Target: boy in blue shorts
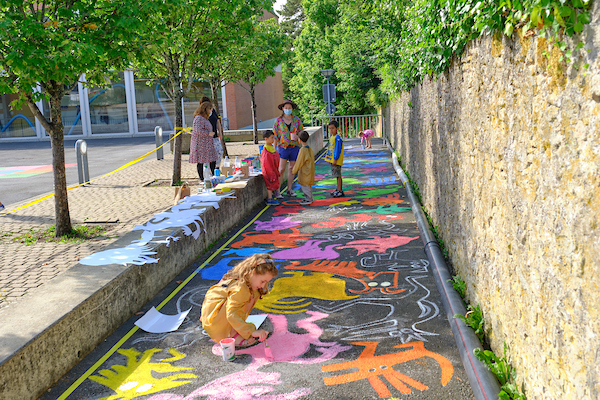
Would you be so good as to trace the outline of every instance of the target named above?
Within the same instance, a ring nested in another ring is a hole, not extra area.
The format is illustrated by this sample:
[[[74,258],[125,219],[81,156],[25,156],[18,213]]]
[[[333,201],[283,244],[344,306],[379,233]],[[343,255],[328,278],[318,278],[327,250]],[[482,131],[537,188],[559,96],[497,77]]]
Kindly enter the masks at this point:
[[[344,149],[343,146],[343,140],[338,133],[339,123],[333,119],[328,126],[328,130],[330,135],[328,149],[324,160],[331,164],[331,176],[337,179],[337,187],[335,191],[331,193],[331,197],[343,197],[344,193],[342,189],[342,180],[341,169],[343,162]]]

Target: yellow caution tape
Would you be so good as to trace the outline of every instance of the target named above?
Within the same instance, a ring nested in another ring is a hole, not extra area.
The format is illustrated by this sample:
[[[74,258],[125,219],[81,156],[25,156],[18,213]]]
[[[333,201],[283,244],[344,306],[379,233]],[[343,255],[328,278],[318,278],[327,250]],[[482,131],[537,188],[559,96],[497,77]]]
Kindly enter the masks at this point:
[[[180,131],[171,138],[160,146],[128,163],[122,166],[115,170],[93,179],[89,181],[82,184],[74,185],[66,189],[67,191],[89,184],[97,180],[110,175],[114,173],[132,165],[140,161],[158,150],[184,132],[192,134],[190,128],[175,127],[175,131]],[[29,207],[54,196],[54,192],[39,199],[30,202],[13,210],[0,214],[0,217],[7,215],[19,210]]]

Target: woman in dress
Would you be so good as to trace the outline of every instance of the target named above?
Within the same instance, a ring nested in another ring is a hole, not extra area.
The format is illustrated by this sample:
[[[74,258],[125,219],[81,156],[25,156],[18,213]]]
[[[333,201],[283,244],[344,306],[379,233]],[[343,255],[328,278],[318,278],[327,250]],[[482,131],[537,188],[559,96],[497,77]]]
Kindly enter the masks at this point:
[[[285,100],[277,107],[282,110],[282,114],[275,122],[273,128],[276,138],[277,150],[280,156],[280,162],[279,167],[280,177],[283,178],[285,170],[289,160],[289,165],[287,169],[287,175],[288,189],[287,194],[294,197],[298,195],[292,190],[293,186],[293,179],[294,175],[292,171],[298,155],[300,147],[300,143],[297,135],[304,129],[303,124],[299,117],[292,115],[293,110],[297,108],[296,104],[290,100]],[[278,198],[283,198],[280,194]]]
[[[214,173],[218,156],[213,141],[214,131],[208,119],[212,111],[213,107],[211,102],[202,102],[198,107],[194,113],[193,128],[193,132],[190,145],[190,150],[189,163],[197,163],[197,169],[200,181],[204,181],[204,175],[203,170],[204,164],[209,163],[211,171]]]

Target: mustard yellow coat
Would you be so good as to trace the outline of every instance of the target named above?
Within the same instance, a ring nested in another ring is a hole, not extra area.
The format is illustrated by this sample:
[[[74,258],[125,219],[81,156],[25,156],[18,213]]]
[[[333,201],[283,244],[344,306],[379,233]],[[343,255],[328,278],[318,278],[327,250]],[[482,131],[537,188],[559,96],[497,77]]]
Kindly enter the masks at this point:
[[[298,183],[302,186],[311,186],[314,184],[315,166],[314,153],[312,149],[308,146],[303,146],[300,150],[295,164],[292,173],[294,174],[298,173]]]
[[[245,322],[252,308],[248,309],[252,294],[250,288],[243,283],[237,280],[221,281],[207,290],[201,312],[201,321],[204,329],[212,339],[217,342],[230,336],[232,328],[240,334],[244,339],[248,339],[256,329],[254,324]],[[254,298],[259,300],[259,295],[258,291],[254,291]]]

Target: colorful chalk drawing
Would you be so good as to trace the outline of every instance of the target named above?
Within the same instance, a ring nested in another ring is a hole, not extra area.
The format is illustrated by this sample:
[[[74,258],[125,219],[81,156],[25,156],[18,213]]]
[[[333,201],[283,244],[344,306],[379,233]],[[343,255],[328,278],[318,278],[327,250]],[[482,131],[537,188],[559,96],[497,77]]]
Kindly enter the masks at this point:
[[[358,255],[371,251],[379,252],[379,253],[387,251],[387,250],[402,246],[416,239],[419,239],[419,236],[413,237],[408,237],[395,235],[391,235],[388,237],[373,236],[363,240],[352,241],[347,243],[346,246],[340,246],[339,249],[350,248],[358,250]]]
[[[392,348],[402,348],[407,350],[399,352],[375,356],[375,352],[379,342],[352,342],[353,345],[366,346],[357,360],[352,361],[326,365],[322,367],[323,372],[338,371],[357,368],[358,371],[331,377],[324,377],[325,385],[335,385],[367,379],[380,398],[390,397],[391,393],[387,386],[378,376],[383,376],[394,387],[403,394],[411,394],[412,390],[407,384],[420,391],[428,390],[427,386],[395,370],[393,366],[413,360],[428,357],[437,361],[441,368],[441,382],[444,386],[448,384],[454,372],[454,368],[448,359],[438,354],[425,349],[423,342],[414,342],[397,345]]]
[[[383,216],[361,213],[352,215],[350,218],[344,216],[336,217],[332,217],[327,220],[311,224],[312,227],[316,228],[325,229],[329,229],[343,226],[347,224],[352,224],[355,230],[356,229],[361,226],[363,227],[368,225],[366,223],[370,221],[383,221],[393,219],[402,219],[405,217],[398,215],[387,216]]]
[[[348,289],[350,293],[357,294],[366,294],[378,289],[385,294],[397,294],[402,292],[406,289],[398,289],[398,283],[399,277],[397,271],[389,271],[379,272],[367,271],[356,268],[356,262],[320,261],[316,261],[307,265],[302,265],[297,261],[292,261],[292,264],[285,267],[287,269],[300,269],[310,271],[326,272],[341,276],[358,281],[364,288],[361,290]]]
[[[255,308],[268,312],[274,312],[284,314],[306,312],[312,303],[309,298],[334,301],[349,300],[359,296],[348,296],[346,293],[346,282],[338,278],[334,278],[332,274],[322,273],[316,273],[297,271],[290,271],[279,275],[275,281],[271,292],[256,303]],[[295,300],[284,300],[287,298],[298,298]]]
[[[264,344],[260,344],[247,349],[237,350],[235,354],[247,354],[253,356],[253,363],[257,363],[263,365],[267,363],[278,362],[286,362],[300,364],[318,364],[333,359],[341,352],[351,349],[351,346],[345,345],[341,345],[336,342],[322,342],[320,338],[324,331],[317,325],[314,322],[328,317],[328,314],[315,311],[306,311],[309,317],[296,322],[296,326],[307,331],[307,333],[296,333],[288,331],[288,321],[284,315],[269,315],[268,317],[273,325],[273,333],[268,339],[269,346],[272,350],[273,359],[265,357]],[[310,358],[301,357],[309,351],[312,345],[320,354],[318,357]],[[212,349],[213,353],[222,357],[222,351],[219,345],[215,344]]]
[[[112,368],[98,371],[101,376],[93,375],[88,378],[113,390],[117,393],[100,400],[118,400],[132,399],[139,396],[146,395],[173,388],[193,382],[199,376],[189,373],[182,373],[155,378],[152,373],[158,373],[162,374],[193,369],[192,367],[179,367],[169,364],[182,359],[186,356],[173,348],[166,350],[173,356],[157,362],[150,361],[153,355],[164,350],[159,349],[150,349],[142,353],[134,349],[119,349],[119,353],[127,358],[126,366],[115,364]]]
[[[139,331],[127,342],[148,349],[141,357],[151,357],[158,348],[168,348],[172,355],[194,352],[178,368],[193,369],[188,376],[177,369],[163,372],[151,364],[169,364],[175,357],[134,368],[127,367],[139,358],[141,352],[133,349],[118,351],[132,360],[125,367],[112,360],[112,368],[90,378],[117,392],[109,399],[142,397],[151,400],[294,400],[309,396],[313,398],[333,398],[332,386],[353,382],[361,385],[340,387],[345,393],[359,387],[353,398],[392,397],[430,389],[438,390],[453,381],[454,368],[447,358],[424,348],[433,346],[435,337],[449,334],[449,328],[440,333],[440,308],[431,291],[435,288],[425,255],[414,257],[418,243],[411,211],[389,161],[389,153],[351,148],[343,170],[345,198],[331,198],[335,182],[325,164],[319,163],[316,167],[320,182],[314,187],[312,207],[298,205],[303,196],[295,184],[299,197],[284,199],[278,207],[270,207],[245,231],[223,246],[216,258],[209,257],[196,271],[198,275],[169,302],[169,315],[193,308],[177,332],[154,334]],[[202,303],[207,290],[238,262],[256,253],[269,253],[276,261],[279,272],[273,281],[271,292],[256,303],[253,313],[269,313],[262,328],[271,332],[267,340],[273,357],[266,357],[264,342],[236,351],[236,361],[229,363],[221,362],[221,347],[210,339],[199,321]],[[96,261],[97,265],[110,261],[122,264],[155,262],[152,243],[170,243],[181,238],[172,236],[174,229],[180,228],[184,235],[199,238],[204,224],[201,217],[212,200],[207,197],[201,202],[186,198],[169,211],[158,214],[145,224],[137,226],[142,236],[130,246],[130,255],[117,253]],[[291,365],[307,368],[317,380],[303,379]],[[132,374],[118,381],[114,376],[126,369]],[[442,386],[437,383],[440,367]],[[428,358],[437,362],[424,362]]]
[[[370,209],[366,209],[363,211],[354,211],[357,212],[363,212],[376,213],[388,215],[398,214],[411,211],[410,207],[402,207],[397,204],[390,205],[378,205],[377,207]]]
[[[372,198],[366,199],[362,201],[362,205],[369,205],[367,206],[376,205],[386,205],[399,204],[405,201],[400,199],[400,195],[397,193],[393,193],[386,196],[382,196],[377,198]]]
[[[235,248],[240,249],[246,247],[253,247],[258,244],[263,245],[269,245],[281,248],[290,248],[299,246],[301,241],[302,242],[312,238],[312,235],[308,234],[301,234],[298,228],[291,228],[292,233],[281,233],[281,231],[277,231],[270,233],[265,233],[267,234],[250,232],[241,235],[245,238],[232,244],[231,243],[231,248]]]
[[[260,221],[255,221],[255,230],[260,231],[275,231],[292,228],[302,224],[302,221],[292,221],[292,217],[274,217],[269,221],[264,222]]]
[[[339,246],[335,244],[326,246],[322,248],[318,246],[326,241],[308,240],[301,246],[279,251],[271,254],[273,258],[278,259],[336,259],[341,255],[333,249]]]

